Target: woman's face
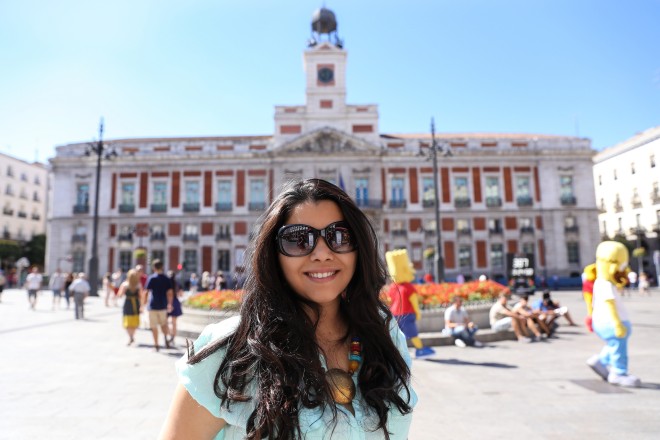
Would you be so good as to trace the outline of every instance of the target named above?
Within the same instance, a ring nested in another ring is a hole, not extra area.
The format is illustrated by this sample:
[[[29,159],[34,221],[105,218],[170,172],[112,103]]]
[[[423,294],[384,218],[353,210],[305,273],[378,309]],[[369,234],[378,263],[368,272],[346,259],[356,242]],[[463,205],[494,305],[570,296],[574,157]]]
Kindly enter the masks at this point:
[[[358,252],[340,253],[333,252],[322,237],[318,237],[316,245],[310,255],[299,257],[290,257],[279,253],[279,262],[288,283],[299,295],[322,306],[339,302],[341,293],[346,289],[355,271]],[[293,209],[290,217],[286,220],[285,225],[296,224],[304,224],[320,230],[333,223],[344,220],[341,210],[334,202],[324,200],[317,203],[307,202],[299,205]]]

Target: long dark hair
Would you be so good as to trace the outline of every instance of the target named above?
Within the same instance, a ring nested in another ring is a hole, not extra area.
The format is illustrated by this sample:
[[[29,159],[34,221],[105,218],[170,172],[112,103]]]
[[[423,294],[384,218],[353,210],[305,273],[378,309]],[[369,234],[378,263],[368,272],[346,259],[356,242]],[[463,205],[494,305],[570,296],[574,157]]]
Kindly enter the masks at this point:
[[[362,361],[358,382],[363,398],[379,418],[376,430],[382,429],[388,439],[387,422],[389,409],[394,407],[404,414],[411,411],[410,398],[404,399],[398,393],[404,389],[409,397],[410,370],[390,337],[391,312],[379,299],[379,294],[387,279],[386,267],[379,253],[376,233],[365,215],[344,191],[331,183],[318,179],[289,182],[264,214],[246,254],[248,267],[239,325],[234,333],[223,339],[216,341],[190,357],[189,363],[194,365],[220,349],[226,349],[226,354],[220,365],[214,381],[214,392],[221,400],[221,406],[228,408],[234,402],[245,402],[254,398],[255,408],[247,420],[246,439],[270,438],[287,439],[301,436],[298,417],[299,408],[331,407],[336,424],[337,410],[328,389],[314,336],[318,318],[314,320],[302,309],[305,303],[318,313],[318,305],[302,298],[289,286],[280,267],[275,239],[279,228],[283,226],[295,207],[306,202],[332,201],[337,204],[357,241],[357,260],[355,272],[341,301],[340,311],[348,327],[346,337],[357,335],[362,340]],[[253,396],[246,394],[246,385],[254,380],[255,391]]]

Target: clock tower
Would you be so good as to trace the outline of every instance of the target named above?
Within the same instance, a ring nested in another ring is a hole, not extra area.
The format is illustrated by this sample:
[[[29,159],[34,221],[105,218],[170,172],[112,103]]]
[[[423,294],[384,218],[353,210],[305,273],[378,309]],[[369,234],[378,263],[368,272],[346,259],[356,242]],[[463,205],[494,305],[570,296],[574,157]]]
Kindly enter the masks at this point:
[[[311,27],[312,33],[303,56],[306,82],[306,101],[304,106],[277,106],[275,117],[276,132],[275,137],[276,142],[289,140],[297,135],[326,127],[332,128],[364,138],[372,142],[378,142],[378,121],[377,106],[372,104],[359,106],[346,104],[346,71],[347,53],[337,33],[337,23],[334,12],[322,7],[313,14]]]

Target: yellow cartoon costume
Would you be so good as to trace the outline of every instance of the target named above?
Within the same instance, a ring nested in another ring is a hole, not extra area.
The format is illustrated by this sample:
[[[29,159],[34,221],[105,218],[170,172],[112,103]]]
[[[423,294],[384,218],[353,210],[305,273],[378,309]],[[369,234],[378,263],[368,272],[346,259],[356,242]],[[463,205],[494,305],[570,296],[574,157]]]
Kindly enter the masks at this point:
[[[416,357],[419,358],[435,354],[435,351],[429,347],[424,347],[422,342],[418,335],[418,331],[416,321],[421,320],[421,312],[419,306],[419,299],[415,288],[411,283],[414,279],[414,272],[406,250],[405,249],[386,252],[386,260],[390,275],[393,281],[389,288],[388,293],[390,300],[390,308],[400,328],[416,349]]]
[[[593,296],[589,302],[585,293],[585,301],[590,312],[593,331],[606,342],[606,346],[597,354],[588,359],[587,364],[602,378],[612,384],[627,387],[640,387],[640,380],[636,377],[628,374],[627,342],[631,332],[631,325],[628,315],[618,291],[621,280],[621,275],[627,268],[629,257],[627,249],[623,244],[613,241],[604,241],[596,248],[595,279],[593,283]],[[588,266],[584,269],[592,275],[594,269]]]

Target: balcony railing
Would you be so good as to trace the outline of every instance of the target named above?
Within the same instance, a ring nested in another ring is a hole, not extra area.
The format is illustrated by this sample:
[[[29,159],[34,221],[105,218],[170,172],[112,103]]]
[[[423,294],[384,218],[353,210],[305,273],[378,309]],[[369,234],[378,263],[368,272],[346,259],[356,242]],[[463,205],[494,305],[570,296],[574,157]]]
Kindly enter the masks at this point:
[[[471,199],[466,197],[461,197],[463,198],[455,198],[454,201],[454,206],[457,208],[467,208],[471,206]]]
[[[168,205],[164,203],[160,203],[156,204],[155,203],[150,205],[150,212],[155,213],[163,213],[167,212],[168,206]]]
[[[266,203],[264,202],[249,202],[248,206],[248,210],[251,211],[264,211],[266,208]]]
[[[407,230],[392,230],[391,233],[393,237],[407,237]]]
[[[199,212],[200,210],[200,204],[197,202],[193,203],[183,203],[183,212]]]
[[[230,202],[219,202],[215,204],[215,208],[216,212],[223,212],[232,211],[233,209],[233,204]]]
[[[496,207],[501,207],[502,205],[502,201],[501,197],[486,197],[486,206],[491,208]]]
[[[86,243],[87,239],[86,234],[73,234],[71,238],[71,243]]]
[[[564,231],[565,229],[565,233],[575,233],[579,232],[579,228],[577,225],[573,225],[571,226],[565,226]]]
[[[489,231],[489,235],[499,235],[503,234],[503,230],[500,226],[500,228],[489,228],[488,233]]]
[[[573,195],[562,195],[560,199],[560,201],[561,205],[566,206],[575,206],[577,201],[576,202],[576,197]]]
[[[472,231],[471,228],[467,227],[463,228],[457,229],[457,235],[471,235]]]
[[[631,205],[633,209],[637,209],[642,207],[642,203],[640,199],[638,197],[637,199],[633,199],[631,202]]]
[[[38,214],[34,214],[34,212],[31,216],[31,218],[34,220],[38,220],[36,221],[40,220],[41,216]]]
[[[230,241],[231,239],[231,234],[227,233],[217,233],[216,236],[216,241]]]
[[[532,206],[533,204],[533,200],[531,196],[518,196],[517,199],[517,204],[519,207]]]
[[[27,218],[27,214],[28,213],[19,211],[17,214],[18,217],[21,218]]]
[[[182,239],[185,242],[198,242],[199,240],[199,235],[197,234],[183,234]]]
[[[164,241],[165,239],[165,233],[163,232],[152,232],[150,235],[150,240],[153,241]]]
[[[406,208],[407,204],[407,200],[403,199],[394,199],[389,201],[389,207],[395,209],[401,209]]]
[[[3,214],[8,216],[12,216],[14,212],[13,209],[8,208],[4,208],[3,210]]]
[[[520,233],[523,234],[533,234],[534,232],[534,228],[531,226],[522,226],[524,227],[520,227]]]
[[[424,236],[427,237],[435,237],[436,233],[435,230],[427,229],[425,229],[424,232]]]
[[[654,191],[650,193],[650,199],[653,205],[654,204],[660,204],[660,192]]]
[[[431,199],[423,199],[422,204],[423,207],[426,208],[431,208],[435,206],[435,200]]]
[[[133,234],[129,232],[127,233],[120,233],[118,236],[118,241],[125,241],[132,242],[133,240]]]
[[[134,213],[135,211],[135,205],[133,204],[119,204],[118,210],[119,208],[119,213]]]
[[[383,204],[382,200],[378,199],[357,199],[356,202],[357,206],[364,209],[382,209]]]
[[[89,205],[87,204],[85,205],[74,205],[73,208],[73,212],[74,214],[78,214],[89,213]]]
[[[616,213],[619,213],[623,211],[623,205],[619,202],[615,202],[613,206],[613,208]]]
[[[602,213],[606,213],[607,211],[605,204],[604,203],[599,206],[599,212]]]

